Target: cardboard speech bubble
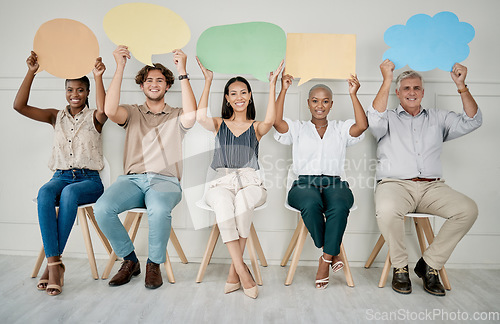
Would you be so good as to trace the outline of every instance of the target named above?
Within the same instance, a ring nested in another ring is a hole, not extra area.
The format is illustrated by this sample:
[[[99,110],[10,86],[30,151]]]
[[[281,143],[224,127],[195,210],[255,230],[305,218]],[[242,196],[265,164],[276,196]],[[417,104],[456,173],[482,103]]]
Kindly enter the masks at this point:
[[[37,73],[44,70],[57,77],[67,79],[77,79],[91,72],[94,67],[96,59],[99,55],[99,47],[97,39],[93,32],[84,24],[74,20],[68,19],[55,19],[46,22],[40,26],[34,37],[33,48],[38,57],[39,68]]]
[[[437,68],[446,71],[451,71],[454,63],[461,62],[467,58],[470,52],[468,43],[472,41],[475,35],[475,30],[471,25],[465,22],[460,22],[457,16],[451,12],[441,12],[431,17],[425,14],[418,14],[410,17],[405,25],[395,25],[388,28],[384,34],[384,42],[391,47],[383,54],[383,60],[388,59],[394,63],[396,69],[402,68],[406,65],[417,71],[427,71]]]
[[[277,25],[265,22],[249,22],[236,24],[217,26],[209,28],[202,33],[197,42],[197,55],[202,63],[206,68],[215,72],[230,74],[251,74],[261,81],[267,81],[269,73],[277,68],[284,57],[286,48],[286,33]]]
[[[350,75],[355,73],[356,63],[356,35],[352,34],[321,34],[299,33],[289,33],[287,37],[286,66],[286,73],[300,79],[298,86],[314,78],[335,79],[348,79]]]
[[[128,3],[112,8],[105,16],[103,22],[103,27],[110,40],[117,45],[126,45],[135,58],[144,64],[152,66],[151,56],[154,54],[161,54],[168,53],[175,49],[183,48],[189,41],[191,36],[190,30],[186,22],[175,12],[167,8],[157,5],[145,3]],[[142,25],[147,26],[147,29],[139,28],[138,22]]]

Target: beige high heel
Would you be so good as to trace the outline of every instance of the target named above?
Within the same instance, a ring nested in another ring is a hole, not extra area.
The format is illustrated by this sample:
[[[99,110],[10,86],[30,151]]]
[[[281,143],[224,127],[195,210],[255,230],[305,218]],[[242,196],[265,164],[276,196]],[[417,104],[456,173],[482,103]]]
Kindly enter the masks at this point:
[[[329,283],[329,275],[328,277],[321,279],[317,279],[315,282],[315,284],[316,288],[321,290],[326,289]],[[323,254],[321,257],[322,261],[331,265],[333,261],[324,259]]]
[[[55,296],[60,294],[61,292],[62,294],[62,287],[64,284],[64,277],[65,267],[61,260],[56,262],[48,263],[47,265],[48,267],[55,266],[60,266],[60,275],[59,280],[60,284],[49,284],[46,286],[47,294],[51,296]],[[49,289],[53,289],[50,292]],[[51,293],[51,292],[55,292],[56,293]]]
[[[258,297],[258,291],[257,284],[254,279],[253,276],[248,267],[246,264],[244,264],[253,281],[255,282],[255,286],[247,289],[243,287],[244,294],[249,297],[255,299]]]
[[[241,288],[241,284],[240,282],[236,283],[230,283],[226,282],[225,285],[224,289],[224,293],[226,294],[239,290]]]

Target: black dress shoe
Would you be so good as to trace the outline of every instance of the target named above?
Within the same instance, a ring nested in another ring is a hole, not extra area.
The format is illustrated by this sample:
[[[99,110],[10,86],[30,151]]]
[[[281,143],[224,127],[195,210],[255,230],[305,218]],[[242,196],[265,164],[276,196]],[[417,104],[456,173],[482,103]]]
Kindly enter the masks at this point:
[[[393,272],[392,289],[397,292],[403,294],[408,294],[412,292],[411,282],[409,277],[408,266],[409,265],[407,265],[402,268],[394,268]]]
[[[155,289],[161,286],[163,282],[162,283],[162,278],[160,269],[159,264],[153,263],[147,263],[146,267],[145,286],[147,288],[151,289]]]
[[[112,286],[119,286],[128,283],[131,279],[132,276],[136,276],[140,274],[140,266],[139,261],[135,262],[134,262],[130,260],[124,260],[122,263],[121,267],[115,276],[110,280],[109,285]]]
[[[439,275],[437,270],[431,267],[425,262],[423,258],[420,258],[415,267],[414,270],[418,277],[422,278],[424,290],[433,295],[440,296],[445,296],[445,290],[439,279]]]

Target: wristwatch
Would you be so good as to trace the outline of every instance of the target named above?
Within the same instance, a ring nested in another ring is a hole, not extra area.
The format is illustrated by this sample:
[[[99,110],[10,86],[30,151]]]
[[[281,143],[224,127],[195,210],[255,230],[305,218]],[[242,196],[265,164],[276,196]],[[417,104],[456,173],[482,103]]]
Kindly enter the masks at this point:
[[[180,80],[186,79],[189,80],[189,74],[184,74],[186,75],[179,75],[178,78]]]

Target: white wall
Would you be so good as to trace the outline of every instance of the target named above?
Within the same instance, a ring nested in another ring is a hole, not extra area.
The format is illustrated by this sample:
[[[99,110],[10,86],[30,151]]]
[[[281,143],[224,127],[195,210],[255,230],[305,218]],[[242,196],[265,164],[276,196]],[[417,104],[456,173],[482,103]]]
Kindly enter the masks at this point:
[[[202,76],[194,60],[197,39],[206,28],[217,25],[250,21],[267,21],[277,24],[290,33],[357,33],[357,72],[362,84],[359,97],[364,107],[368,108],[382,82],[378,66],[387,47],[383,41],[383,31],[395,24],[404,24],[408,18],[417,13],[435,14],[441,11],[452,11],[476,28],[476,38],[470,43],[471,55],[464,63],[469,69],[467,82],[484,114],[484,125],[472,134],[445,144],[443,155],[445,178],[450,185],[470,196],[478,203],[480,211],[479,219],[457,248],[448,263],[450,267],[500,268],[500,254],[489,251],[500,245],[500,221],[498,214],[500,192],[497,186],[500,176],[496,121],[500,120],[500,89],[499,74],[500,42],[498,38],[500,3],[495,0],[471,1],[455,0],[407,2],[395,1],[296,1],[168,1],[152,0],[148,2],[167,6],[182,16],[191,28],[192,38],[184,50],[189,56],[188,68],[196,96],[200,96],[203,85]],[[0,188],[0,254],[36,255],[41,245],[35,205],[31,201],[40,186],[50,179],[51,173],[47,166],[52,143],[52,128],[48,125],[35,122],[19,115],[11,107],[17,90],[26,72],[25,60],[31,50],[34,33],[43,22],[56,18],[68,18],[81,21],[92,29],[98,38],[101,54],[108,69],[105,74],[105,85],[109,84],[114,71],[114,61],[111,54],[115,46],[106,36],[102,27],[102,19],[108,10],[126,1],[115,0],[99,1],[95,0],[79,1],[56,0],[44,1],[2,1],[0,12],[0,23],[2,51],[0,63],[0,106],[4,111],[0,123],[0,168],[3,172]],[[269,207],[256,213],[255,224],[268,261],[277,264],[281,258],[296,226],[297,216],[283,208],[285,175],[291,156],[290,147],[279,145],[269,133],[261,141],[261,163],[266,172],[269,191]],[[364,264],[379,234],[374,214],[373,191],[375,148],[373,137],[369,133],[363,142],[349,149],[347,157],[347,175],[353,189],[358,208],[350,217],[344,241],[349,260],[354,266]],[[210,149],[213,139],[197,125],[186,137],[184,145],[186,160],[184,174],[185,198],[174,211],[173,225],[189,261],[200,261],[210,231],[206,228],[194,231],[193,220],[208,225],[209,215],[192,205],[202,194],[201,186],[192,187],[204,181],[210,157],[191,157]],[[423,74],[426,81],[425,106],[461,111],[461,104],[455,86],[446,72],[435,70]],[[41,107],[64,107],[63,81],[43,72],[35,78],[30,104]],[[111,164],[113,181],[122,171],[124,131],[109,121],[104,129],[104,152]],[[309,116],[305,100],[307,92],[313,81],[298,88],[294,85],[287,96],[285,116],[307,120]],[[345,82],[320,80],[334,87],[335,103],[331,117],[341,119],[352,118],[353,114]],[[123,103],[141,103],[144,96],[132,80],[142,64],[132,59],[126,68],[122,97]],[[268,85],[249,76],[258,108],[257,119],[263,118]],[[223,86],[229,76],[217,74],[210,100],[214,116],[219,114]],[[65,256],[86,256],[78,224],[70,237]],[[147,253],[147,222],[143,221],[137,239],[137,252],[143,256]],[[410,260],[416,260],[418,252],[413,226],[407,225]],[[308,238],[301,260],[316,261],[319,254]],[[180,104],[180,89],[177,83],[166,97],[172,105]],[[213,258],[225,262],[230,256],[220,243]],[[172,68],[171,55],[156,55],[153,61],[165,62]],[[96,238],[94,243],[97,256],[104,257],[106,253]],[[135,23],[145,33],[152,32],[146,21]],[[437,220],[434,225],[439,228],[443,221]],[[398,104],[393,95],[391,105]],[[382,262],[385,255],[380,255],[377,261]],[[170,255],[176,260],[173,248]]]

